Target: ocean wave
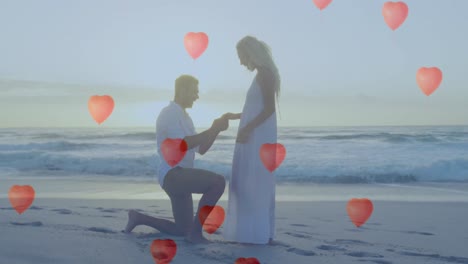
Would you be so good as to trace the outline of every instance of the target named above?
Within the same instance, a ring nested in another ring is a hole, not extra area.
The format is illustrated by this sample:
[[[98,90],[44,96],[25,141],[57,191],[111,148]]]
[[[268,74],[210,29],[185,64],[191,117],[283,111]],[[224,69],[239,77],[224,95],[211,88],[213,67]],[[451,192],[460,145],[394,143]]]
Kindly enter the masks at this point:
[[[51,142],[38,143],[16,144],[0,144],[0,151],[33,151],[37,150],[60,151],[66,151],[83,150],[93,148],[101,148],[107,144],[85,143],[81,143],[66,141],[49,141]]]
[[[357,183],[372,182],[441,181],[468,181],[468,129],[452,128],[434,129],[433,130],[406,128],[405,129],[353,130],[345,129],[332,131],[301,129],[278,129],[279,142],[283,142],[288,149],[287,159],[275,172],[278,181],[293,182],[309,181],[316,182]],[[0,137],[0,175],[4,172],[9,174],[46,176],[52,174],[65,176],[100,175],[119,177],[147,177],[156,178],[160,159],[156,152],[155,132],[151,131],[119,130],[57,130],[1,130]],[[235,138],[235,128],[220,134],[209,153],[202,157],[198,156],[195,161],[196,167],[209,170],[230,177]]]
[[[354,167],[324,165],[315,167],[310,165],[302,165],[295,163],[284,164],[275,171],[276,179],[281,182],[360,183],[398,183],[416,181],[468,181],[468,159],[454,159],[452,160],[439,160],[426,165],[415,164],[411,166],[402,167],[394,166],[393,169],[390,165],[369,167],[365,170]],[[93,175],[104,175],[120,177],[147,177],[156,178],[159,166],[160,158],[157,154],[153,154],[134,156],[127,156],[121,155],[94,157],[72,155],[61,153],[47,153],[39,151],[0,153],[0,169],[14,171],[22,175],[51,176],[47,174],[54,174],[66,176]],[[231,162],[218,162],[210,160],[199,160],[195,159],[195,167],[210,170],[225,176],[230,180],[231,174]]]
[[[303,140],[326,141],[361,141],[372,140],[385,142],[392,143],[414,143],[418,142],[423,143],[433,143],[454,141],[461,140],[467,140],[466,135],[448,136],[444,135],[440,136],[429,134],[419,134],[415,135],[407,134],[378,133],[372,134],[362,133],[360,134],[347,134],[325,135],[306,135],[302,134],[298,135],[279,135],[279,140]]]
[[[91,140],[112,139],[135,140],[150,140],[154,141],[156,137],[155,138],[155,133],[145,132],[123,133],[99,133],[97,132],[93,133],[89,133],[75,134],[61,134],[49,133],[34,135],[31,139],[55,139],[59,137],[68,139],[81,140]]]
[[[51,133],[41,134],[35,135],[30,137],[31,139],[36,140],[48,140],[60,138],[77,140],[80,141],[104,140],[120,140],[133,141],[131,140],[138,141],[156,141],[156,136],[155,132],[134,132],[136,133],[108,134],[102,134],[94,133],[75,135],[67,135]],[[235,139],[235,136],[225,135],[220,134],[217,138],[218,140],[229,139]]]
[[[117,151],[143,151],[149,146],[153,146],[153,144],[142,143],[138,144],[129,144],[112,142],[106,143],[89,142],[89,143],[80,142],[58,141],[53,142],[36,143],[16,144],[0,144],[0,152],[10,153],[11,152],[27,152],[33,151],[56,152],[64,152],[75,153],[78,155],[85,153],[99,153]]]
[[[58,173],[65,176],[70,175],[97,175],[130,176],[149,176],[154,175],[159,164],[156,161],[155,155],[132,157],[119,156],[117,155],[109,157],[88,157],[60,154],[46,153],[39,151],[26,152],[28,153],[20,152],[6,154],[0,152],[0,168],[7,169],[15,169],[18,173],[27,174],[36,174],[47,176],[42,174],[49,172]]]
[[[389,174],[375,174],[363,176],[364,175],[346,175],[328,176],[324,176],[304,177],[304,175],[290,175],[282,177],[278,177],[277,180],[278,182],[307,183],[328,183],[351,184],[376,183],[401,183],[418,182],[419,180],[416,175],[395,173],[395,174],[387,173]]]
[[[370,131],[342,130],[338,131],[320,130],[306,130],[282,128],[278,130],[278,141],[295,140],[334,141],[367,141],[371,140],[392,143],[431,143],[468,141],[468,134],[464,131],[441,131],[433,130],[425,132],[423,131],[414,132],[398,131],[393,132],[381,131],[374,132]],[[129,142],[136,141],[155,141],[156,136],[154,131],[133,131],[129,132],[114,130],[110,131],[78,130],[76,131],[44,132],[27,131],[22,133],[16,133],[16,137],[23,138],[27,137],[32,140],[43,141],[52,141],[58,139],[78,141],[100,141],[104,140],[125,141]],[[218,135],[218,140],[236,140],[236,129],[231,129]],[[8,131],[2,131],[0,137],[10,137],[14,134]]]

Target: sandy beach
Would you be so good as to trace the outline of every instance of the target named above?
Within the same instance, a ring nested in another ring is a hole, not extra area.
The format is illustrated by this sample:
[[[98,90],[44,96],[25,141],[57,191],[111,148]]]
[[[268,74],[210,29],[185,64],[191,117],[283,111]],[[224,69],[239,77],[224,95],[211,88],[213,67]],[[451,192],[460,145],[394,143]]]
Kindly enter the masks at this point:
[[[222,237],[223,227],[213,234],[204,235],[214,243],[202,245],[187,244],[182,237],[171,237],[150,228],[139,226],[130,234],[120,233],[126,224],[128,208],[134,208],[152,215],[171,219],[171,205],[161,188],[155,182],[105,182],[101,180],[13,179],[3,180],[0,189],[0,263],[24,264],[29,263],[155,263],[150,253],[150,245],[154,239],[173,239],[177,244],[177,252],[171,263],[234,263],[238,257],[255,257],[263,264],[289,263],[468,263],[466,248],[468,241],[468,229],[466,219],[468,215],[468,184],[447,184],[377,185],[339,185],[335,184],[309,185],[278,185],[277,190],[277,236],[275,245],[247,245],[225,242]],[[9,187],[14,184],[29,184],[35,188],[36,196],[33,205],[20,216],[10,205],[7,195]],[[357,229],[350,220],[345,209],[348,200],[354,197],[365,197],[372,200],[374,207],[373,214],[365,224]],[[226,207],[227,191],[218,204]],[[194,204],[200,196],[194,195]]]

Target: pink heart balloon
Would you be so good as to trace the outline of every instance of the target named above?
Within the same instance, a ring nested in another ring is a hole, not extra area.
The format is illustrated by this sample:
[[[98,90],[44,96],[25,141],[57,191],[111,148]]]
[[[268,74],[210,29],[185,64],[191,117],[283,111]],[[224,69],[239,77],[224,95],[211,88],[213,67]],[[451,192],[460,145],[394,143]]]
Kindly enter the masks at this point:
[[[201,224],[203,228],[207,233],[212,234],[216,232],[223,223],[225,219],[225,212],[223,208],[223,207],[217,205],[213,206],[206,205],[201,208],[198,216]]]
[[[95,121],[99,124],[103,122],[110,116],[113,111],[114,107],[114,101],[112,97],[108,95],[98,96],[100,95],[93,95],[95,96],[91,96],[88,102],[88,109],[91,115]]]
[[[184,44],[186,49],[189,54],[193,59],[197,59],[206,49],[208,45],[208,37],[206,33],[200,32],[198,33],[190,32],[185,35],[184,40]]]
[[[167,138],[162,142],[161,146],[161,150],[163,157],[168,164],[172,167],[173,167],[179,163],[185,156],[188,149],[188,145],[187,145],[186,141],[180,138]]]
[[[17,212],[19,214],[21,214],[27,210],[32,204],[35,198],[35,191],[33,187],[29,185],[13,185],[10,189],[8,193],[8,195],[10,202],[12,206]]]
[[[256,258],[244,258],[243,257],[236,259],[236,260],[234,264],[260,264],[259,260]]]
[[[408,6],[403,2],[386,2],[383,7],[382,12],[382,14],[386,23],[392,30],[396,30],[404,22],[408,15]]]
[[[356,227],[360,227],[362,225],[369,219],[372,214],[373,210],[373,205],[372,201],[366,198],[352,198],[352,199],[348,201],[347,207],[347,211],[348,215],[353,223],[354,223]]]
[[[425,68],[427,67],[422,67],[417,71],[416,78],[417,82],[420,88],[423,92],[425,94],[428,96],[434,92],[439,86],[442,80],[442,72],[439,68],[435,67]]]
[[[155,239],[157,240],[153,240],[152,244],[150,246],[150,252],[156,264],[166,264],[170,263],[175,256],[177,252],[177,246],[176,242],[171,239]]]
[[[260,158],[266,169],[272,172],[278,168],[281,164],[285,158],[286,154],[286,150],[284,146],[282,144],[278,143],[266,143],[261,145],[260,150]]]
[[[321,10],[325,9],[332,1],[333,0],[313,0],[314,4]]]

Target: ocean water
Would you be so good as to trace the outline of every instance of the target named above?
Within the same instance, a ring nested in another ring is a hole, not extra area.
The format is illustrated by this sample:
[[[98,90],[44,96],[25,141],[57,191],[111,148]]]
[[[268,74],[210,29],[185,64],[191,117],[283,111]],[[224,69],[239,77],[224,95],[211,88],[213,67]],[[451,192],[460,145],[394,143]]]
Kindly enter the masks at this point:
[[[287,153],[284,161],[274,173],[278,182],[359,183],[449,182],[458,181],[468,181],[468,126],[443,126],[433,127],[410,126],[406,127],[340,127],[278,128],[278,142],[285,146]],[[70,177],[74,178],[87,177],[109,177],[127,180],[157,180],[157,174],[160,158],[157,153],[154,128],[134,128],[114,129],[97,127],[84,129],[36,128],[22,128],[0,129],[0,177]],[[211,170],[230,178],[233,153],[237,128],[231,128],[220,135],[208,153],[202,156],[197,154],[195,167]]]

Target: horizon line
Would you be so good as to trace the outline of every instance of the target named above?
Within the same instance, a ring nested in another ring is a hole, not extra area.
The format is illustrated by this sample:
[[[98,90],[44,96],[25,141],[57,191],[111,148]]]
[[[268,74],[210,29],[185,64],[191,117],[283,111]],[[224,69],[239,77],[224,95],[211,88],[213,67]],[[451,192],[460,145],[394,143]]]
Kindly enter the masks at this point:
[[[338,128],[343,127],[459,127],[468,126],[468,124],[426,124],[424,125],[311,125],[307,126],[287,125],[289,126],[281,125],[283,126],[278,125],[277,128],[306,128],[329,127],[334,127]],[[98,125],[96,126],[20,126],[0,127],[0,129],[35,129],[47,128],[64,129],[91,129],[95,128],[104,129],[127,129],[132,128],[139,129],[137,128],[144,129],[154,129],[154,126],[119,126],[101,127]],[[199,127],[194,127],[197,129],[206,129],[210,126],[201,126]],[[238,126],[231,126],[227,129],[234,128],[238,128]]]

